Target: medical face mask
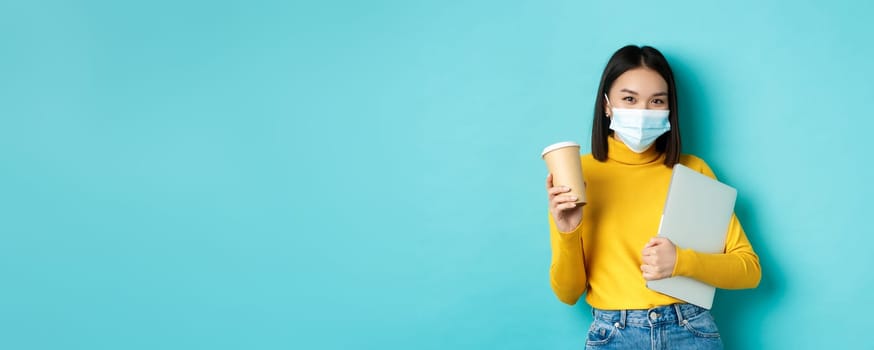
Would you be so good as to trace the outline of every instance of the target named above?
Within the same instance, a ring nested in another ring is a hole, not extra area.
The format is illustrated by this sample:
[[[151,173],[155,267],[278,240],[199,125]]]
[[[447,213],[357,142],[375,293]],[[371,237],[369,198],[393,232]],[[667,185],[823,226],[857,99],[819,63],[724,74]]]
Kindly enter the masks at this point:
[[[670,130],[670,123],[668,119],[670,110],[630,109],[617,108],[611,107],[612,112],[612,116],[609,128],[613,130],[621,141],[633,151],[637,153],[641,153],[648,149],[657,139],[660,136]],[[608,98],[607,102],[612,106]]]

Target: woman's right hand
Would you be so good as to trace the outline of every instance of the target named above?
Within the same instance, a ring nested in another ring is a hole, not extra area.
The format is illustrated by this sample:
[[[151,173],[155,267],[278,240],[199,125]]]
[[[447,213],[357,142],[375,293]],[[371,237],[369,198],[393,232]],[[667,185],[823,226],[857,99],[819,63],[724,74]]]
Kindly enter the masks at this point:
[[[549,203],[549,209],[557,227],[562,232],[571,232],[580,224],[582,217],[582,206],[577,206],[575,202],[578,198],[575,195],[567,194],[571,189],[566,186],[553,186],[553,177],[551,173],[546,177],[546,188],[548,193]]]

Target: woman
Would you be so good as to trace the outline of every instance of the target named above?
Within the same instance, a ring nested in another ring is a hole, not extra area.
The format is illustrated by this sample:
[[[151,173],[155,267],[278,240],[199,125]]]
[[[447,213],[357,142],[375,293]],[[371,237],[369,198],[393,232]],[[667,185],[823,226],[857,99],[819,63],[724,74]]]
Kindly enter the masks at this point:
[[[643,349],[720,349],[723,345],[716,326],[708,310],[648,289],[645,281],[685,275],[719,288],[738,289],[757,287],[761,277],[759,261],[736,217],[732,215],[723,253],[707,254],[674,245],[668,238],[655,237],[674,165],[680,163],[713,178],[714,174],[704,161],[694,156],[681,154],[681,140],[678,120],[677,95],[672,71],[663,55],[652,47],[625,46],[616,52],[606,66],[597,92],[592,133],[592,153],[581,157],[586,189],[587,205],[578,207],[568,187],[553,186],[551,173],[545,179],[549,200],[552,259],[550,274],[552,290],[562,302],[573,305],[584,292],[593,310],[594,320],[588,332],[587,348]]]

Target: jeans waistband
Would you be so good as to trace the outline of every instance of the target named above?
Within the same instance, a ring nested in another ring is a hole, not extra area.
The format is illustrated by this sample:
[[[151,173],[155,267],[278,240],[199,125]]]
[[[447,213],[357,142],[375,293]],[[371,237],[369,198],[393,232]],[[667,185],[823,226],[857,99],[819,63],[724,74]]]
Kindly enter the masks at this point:
[[[593,317],[615,325],[616,327],[623,328],[627,325],[640,326],[654,326],[669,323],[674,323],[681,325],[688,319],[703,313],[708,312],[708,310],[695,305],[684,303],[674,304],[647,309],[613,310],[604,310],[593,308],[592,311]]]

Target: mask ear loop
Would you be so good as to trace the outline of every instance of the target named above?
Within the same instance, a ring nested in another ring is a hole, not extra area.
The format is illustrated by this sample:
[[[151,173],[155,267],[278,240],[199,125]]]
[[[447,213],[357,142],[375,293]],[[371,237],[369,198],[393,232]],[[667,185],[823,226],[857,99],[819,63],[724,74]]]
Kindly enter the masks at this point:
[[[611,105],[610,106],[611,111],[613,107],[612,104],[606,94],[605,92],[604,95],[607,104]],[[605,117],[609,119],[610,117],[610,115],[609,114],[605,112]]]

